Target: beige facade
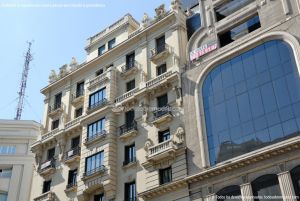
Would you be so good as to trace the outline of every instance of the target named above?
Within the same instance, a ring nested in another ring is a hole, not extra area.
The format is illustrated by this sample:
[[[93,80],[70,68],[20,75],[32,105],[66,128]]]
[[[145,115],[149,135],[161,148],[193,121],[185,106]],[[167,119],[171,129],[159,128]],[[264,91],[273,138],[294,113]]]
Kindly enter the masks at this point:
[[[146,14],[140,24],[128,13],[121,19],[86,41],[87,61],[78,65],[74,58],[71,64],[62,66],[59,73],[52,72],[49,78],[50,84],[41,91],[45,96],[45,107],[43,125],[43,133],[31,147],[37,158],[36,170],[33,178],[35,186],[31,192],[31,200],[37,201],[44,200],[81,200],[90,201],[102,199],[120,201],[125,200],[129,201],[142,200],[142,198],[137,198],[138,194],[157,187],[164,182],[180,180],[187,176],[186,153],[184,132],[180,76],[186,63],[185,50],[187,43],[185,20],[186,16],[179,6],[178,1],[173,1],[171,10],[166,11],[163,5],[156,10],[157,15],[152,20]],[[75,180],[70,180],[75,170],[77,176]],[[80,139],[79,143],[75,141],[76,136]],[[164,173],[166,180],[160,179]]]
[[[32,178],[34,167],[34,156],[30,150],[30,145],[35,142],[37,138],[40,133],[40,124],[33,121],[19,120],[0,120],[0,201],[22,201],[29,200],[30,196],[31,188]]]

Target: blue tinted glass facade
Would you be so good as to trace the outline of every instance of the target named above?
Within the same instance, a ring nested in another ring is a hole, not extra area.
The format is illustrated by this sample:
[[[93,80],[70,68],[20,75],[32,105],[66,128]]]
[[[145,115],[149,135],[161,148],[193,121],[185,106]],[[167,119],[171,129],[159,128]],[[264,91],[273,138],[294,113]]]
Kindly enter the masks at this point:
[[[299,75],[292,50],[289,45],[280,40],[273,40],[258,46],[224,63],[219,65],[209,73],[204,82],[202,90],[206,127],[207,139],[211,165],[224,161],[293,136],[297,135],[300,129],[300,86]]]

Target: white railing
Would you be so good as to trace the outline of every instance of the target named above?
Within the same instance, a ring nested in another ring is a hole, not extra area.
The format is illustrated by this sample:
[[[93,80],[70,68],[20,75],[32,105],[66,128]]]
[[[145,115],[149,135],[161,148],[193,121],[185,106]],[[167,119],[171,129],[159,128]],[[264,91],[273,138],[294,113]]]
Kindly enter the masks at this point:
[[[59,128],[57,128],[43,135],[42,136],[42,140],[46,139],[54,135],[60,131]]]
[[[172,139],[165,141],[157,145],[153,146],[149,148],[149,153],[148,157],[150,157],[154,155],[158,154],[167,150],[174,147],[174,144]]]
[[[96,77],[89,82],[90,87],[91,86],[96,84],[100,82],[105,80],[106,78],[107,80],[107,73],[109,72],[104,72],[104,73]]]
[[[36,198],[34,198],[34,201],[54,201],[55,196],[53,192],[48,192],[46,193],[45,193],[40,196]]]
[[[79,123],[82,118],[82,116],[79,117],[78,117],[75,119],[70,121],[65,124],[65,129],[67,129],[73,126],[78,123]]]
[[[136,88],[132,90],[128,92],[127,92],[124,94],[120,96],[115,99],[115,103],[117,103],[122,101],[134,95],[138,90],[138,88]]]
[[[172,73],[172,71],[168,71],[159,76],[153,79],[148,81],[147,83],[146,81],[146,87],[150,87],[162,81],[166,78],[170,76]]]

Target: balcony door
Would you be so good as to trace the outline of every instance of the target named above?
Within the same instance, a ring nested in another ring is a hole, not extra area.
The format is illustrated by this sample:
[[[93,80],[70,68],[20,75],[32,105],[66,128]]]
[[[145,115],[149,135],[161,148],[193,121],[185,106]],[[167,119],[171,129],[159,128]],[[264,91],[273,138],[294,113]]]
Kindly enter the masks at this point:
[[[76,92],[76,97],[79,97],[83,95],[84,89],[84,82],[83,81],[79,83],[77,83]]]
[[[136,187],[135,180],[134,182],[128,183],[125,184],[125,197],[124,201],[136,201]]]
[[[126,68],[129,69],[133,67],[134,67],[135,57],[135,53],[134,52],[126,56]]]
[[[55,148],[52,148],[48,150],[47,155],[47,159],[50,160],[54,158],[55,154]]]
[[[156,39],[156,42],[157,54],[164,51],[165,49],[165,36],[164,35]]]
[[[71,148],[73,149],[79,147],[80,139],[79,135],[78,137],[72,138],[71,143]]]
[[[170,133],[169,129],[168,129],[164,131],[160,131],[159,134],[159,143],[161,143],[170,139]]]
[[[135,117],[134,116],[134,110],[129,110],[131,111],[127,111],[125,114],[125,123],[127,126],[131,126],[133,122]]]
[[[135,144],[131,144],[133,145],[125,146],[125,164],[127,164],[131,162],[134,162],[136,157],[136,155]]]
[[[61,105],[62,93],[59,93],[55,95],[54,104],[54,109],[56,109],[60,107]]]
[[[159,97],[157,97],[157,107],[160,108],[166,107],[168,104],[168,98],[167,94],[165,94]]]

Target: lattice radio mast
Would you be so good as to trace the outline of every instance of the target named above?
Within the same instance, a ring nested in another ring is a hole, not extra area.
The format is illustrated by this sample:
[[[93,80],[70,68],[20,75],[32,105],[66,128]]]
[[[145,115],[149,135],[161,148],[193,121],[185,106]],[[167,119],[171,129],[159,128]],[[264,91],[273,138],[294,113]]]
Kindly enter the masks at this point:
[[[20,85],[20,90],[18,93],[19,97],[18,98],[18,103],[15,120],[19,120],[21,119],[22,111],[24,106],[23,104],[25,96],[25,92],[27,81],[29,69],[29,65],[33,58],[31,54],[31,48],[32,42],[28,42],[28,49],[25,56],[25,61],[22,74],[22,77]]]

